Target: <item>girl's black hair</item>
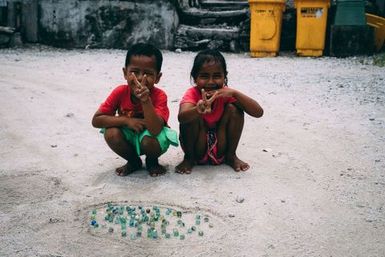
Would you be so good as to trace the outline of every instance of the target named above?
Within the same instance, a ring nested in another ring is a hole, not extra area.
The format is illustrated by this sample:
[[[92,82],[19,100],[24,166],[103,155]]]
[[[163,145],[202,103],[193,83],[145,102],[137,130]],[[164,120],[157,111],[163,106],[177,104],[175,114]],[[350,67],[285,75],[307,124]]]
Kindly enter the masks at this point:
[[[225,84],[226,86],[228,81],[227,76],[227,69],[226,62],[223,55],[217,50],[213,49],[205,49],[207,50],[203,50],[198,53],[194,60],[193,66],[190,74],[191,78],[195,81],[197,77],[200,70],[205,63],[209,62],[213,62],[218,63],[222,66],[225,78]]]
[[[139,56],[141,55],[150,57],[155,56],[156,62],[156,67],[158,74],[161,70],[163,59],[162,54],[160,50],[154,46],[150,44],[144,43],[138,43],[133,45],[132,45],[130,49],[127,51],[125,63],[125,67],[127,67],[130,63],[131,57],[134,56]]]

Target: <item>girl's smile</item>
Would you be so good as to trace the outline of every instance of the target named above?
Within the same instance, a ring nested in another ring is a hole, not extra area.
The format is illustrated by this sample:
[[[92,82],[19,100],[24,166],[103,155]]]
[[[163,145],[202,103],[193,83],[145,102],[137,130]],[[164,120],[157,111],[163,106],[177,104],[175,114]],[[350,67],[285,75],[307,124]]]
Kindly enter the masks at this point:
[[[201,69],[199,71],[196,79],[195,80],[196,85],[199,89],[203,89],[208,92],[210,91],[217,90],[223,87],[225,81],[225,77],[223,69],[220,63],[215,61],[210,61],[203,64]]]

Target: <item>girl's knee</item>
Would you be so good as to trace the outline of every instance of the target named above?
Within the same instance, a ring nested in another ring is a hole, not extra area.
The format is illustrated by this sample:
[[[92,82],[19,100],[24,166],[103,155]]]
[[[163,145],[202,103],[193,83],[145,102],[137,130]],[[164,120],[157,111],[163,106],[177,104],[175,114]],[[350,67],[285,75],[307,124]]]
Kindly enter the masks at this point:
[[[242,115],[242,117],[244,113],[243,110],[239,109],[236,105],[232,104],[227,104],[225,108],[225,111],[229,112],[230,114],[237,115]]]
[[[202,128],[204,127],[204,122],[202,118],[198,118],[190,122],[182,124],[180,124],[180,130],[186,131],[186,130],[190,131],[191,130],[198,131]]]
[[[241,119],[245,118],[244,117],[244,113],[243,110],[239,109],[238,107],[233,104],[228,104],[225,106],[224,115],[230,118],[230,120]]]
[[[112,127],[110,128],[106,128],[105,132],[104,133],[104,137],[106,141],[110,143],[115,144],[119,143],[123,138],[123,135],[119,128]]]

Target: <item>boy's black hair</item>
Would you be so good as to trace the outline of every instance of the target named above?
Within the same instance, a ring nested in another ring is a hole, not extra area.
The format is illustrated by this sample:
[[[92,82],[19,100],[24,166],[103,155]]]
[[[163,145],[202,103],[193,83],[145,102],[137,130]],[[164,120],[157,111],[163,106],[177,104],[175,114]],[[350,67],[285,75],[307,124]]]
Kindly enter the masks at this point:
[[[133,45],[132,45],[130,49],[127,52],[125,63],[125,67],[127,67],[130,63],[131,57],[134,56],[141,56],[139,55],[151,57],[155,55],[156,63],[156,69],[158,73],[161,71],[162,64],[163,60],[163,57],[161,52],[159,49],[152,45],[147,43],[138,43]]]
[[[207,50],[203,50],[198,53],[194,60],[193,66],[190,75],[193,80],[195,80],[196,79],[201,68],[206,62],[208,62],[212,61],[221,65],[223,69],[225,78],[225,83],[227,86],[227,67],[226,62],[224,57],[218,50],[212,49],[205,49]]]

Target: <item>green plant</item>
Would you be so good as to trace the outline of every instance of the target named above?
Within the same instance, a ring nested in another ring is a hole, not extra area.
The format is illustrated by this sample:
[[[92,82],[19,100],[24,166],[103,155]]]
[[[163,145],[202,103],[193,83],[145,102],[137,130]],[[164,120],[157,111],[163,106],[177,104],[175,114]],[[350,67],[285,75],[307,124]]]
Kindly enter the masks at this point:
[[[385,52],[383,53],[381,53],[374,56],[373,60],[373,64],[380,67],[385,67]]]

